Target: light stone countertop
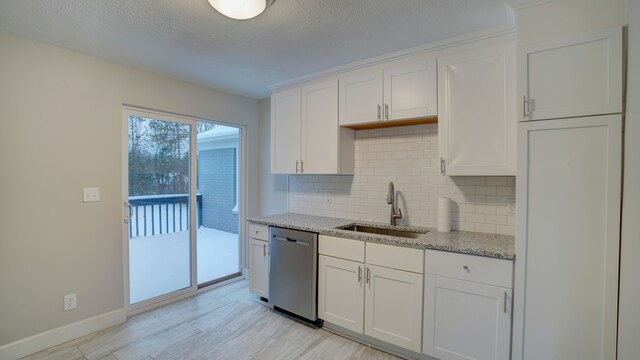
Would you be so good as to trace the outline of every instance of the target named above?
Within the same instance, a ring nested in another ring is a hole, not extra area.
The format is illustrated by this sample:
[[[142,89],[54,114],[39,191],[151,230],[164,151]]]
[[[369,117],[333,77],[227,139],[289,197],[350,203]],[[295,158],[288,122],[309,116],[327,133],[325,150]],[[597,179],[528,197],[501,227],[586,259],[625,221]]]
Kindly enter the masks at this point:
[[[248,219],[250,223],[288,228],[319,233],[319,234],[365,241],[421,249],[429,249],[506,259],[514,259],[514,236],[460,231],[452,231],[448,233],[439,233],[435,229],[422,227],[401,225],[395,226],[379,223],[355,220],[316,216],[292,213],[279,214]],[[352,224],[372,225],[376,227],[403,230],[429,231],[424,235],[416,239],[336,229],[336,228]]]

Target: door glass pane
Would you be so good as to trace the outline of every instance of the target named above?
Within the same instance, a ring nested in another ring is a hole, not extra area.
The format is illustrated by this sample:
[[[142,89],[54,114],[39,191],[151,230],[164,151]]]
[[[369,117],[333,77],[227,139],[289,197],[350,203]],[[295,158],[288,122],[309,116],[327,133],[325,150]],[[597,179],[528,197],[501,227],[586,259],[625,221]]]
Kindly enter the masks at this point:
[[[191,125],[141,117],[130,116],[128,120],[128,146],[129,202],[131,206],[129,226],[129,253],[130,303],[132,304],[170,293],[191,286],[191,255],[189,210],[190,206],[189,186],[190,182],[190,143]]]
[[[198,284],[207,284],[240,272],[239,212],[239,181],[240,129],[232,127],[204,122],[198,122],[197,144],[198,148],[198,220],[197,243],[197,274]]]

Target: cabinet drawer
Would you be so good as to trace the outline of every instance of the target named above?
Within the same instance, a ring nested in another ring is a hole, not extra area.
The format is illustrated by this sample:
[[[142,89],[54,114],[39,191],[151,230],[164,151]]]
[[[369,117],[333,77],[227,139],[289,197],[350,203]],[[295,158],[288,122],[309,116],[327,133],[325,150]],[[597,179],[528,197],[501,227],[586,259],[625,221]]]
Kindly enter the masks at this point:
[[[371,264],[418,273],[424,273],[423,262],[423,250],[375,243],[366,243],[366,260],[367,264]]]
[[[251,238],[258,239],[266,241],[268,241],[269,227],[265,225],[251,224],[250,222],[249,227],[249,237]]]
[[[333,237],[332,236],[320,235],[319,238],[319,254],[360,262],[364,262],[365,256],[365,242],[357,240]]]
[[[512,288],[512,276],[513,270],[512,261],[508,260],[439,251],[427,250],[425,253],[425,272],[430,274],[487,284],[508,288]]]

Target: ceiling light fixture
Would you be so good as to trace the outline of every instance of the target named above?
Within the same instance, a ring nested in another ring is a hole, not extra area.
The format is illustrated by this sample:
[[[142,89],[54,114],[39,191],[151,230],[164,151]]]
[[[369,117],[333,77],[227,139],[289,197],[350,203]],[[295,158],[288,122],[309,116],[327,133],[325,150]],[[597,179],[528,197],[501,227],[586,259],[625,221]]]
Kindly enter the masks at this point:
[[[211,5],[220,13],[230,18],[241,20],[249,19],[257,16],[263,12],[268,6],[272,5],[275,0],[208,0]]]

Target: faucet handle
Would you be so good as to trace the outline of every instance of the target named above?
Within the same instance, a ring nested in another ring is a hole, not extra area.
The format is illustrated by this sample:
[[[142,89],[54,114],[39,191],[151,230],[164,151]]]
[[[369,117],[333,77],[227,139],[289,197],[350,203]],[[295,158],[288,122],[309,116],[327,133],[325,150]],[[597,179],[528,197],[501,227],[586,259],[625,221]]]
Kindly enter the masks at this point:
[[[403,218],[402,212],[400,208],[398,206],[397,213],[394,211],[392,215],[393,218],[395,219],[399,219]]]

